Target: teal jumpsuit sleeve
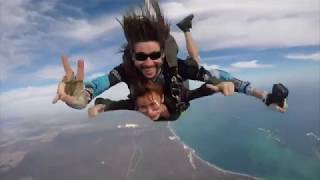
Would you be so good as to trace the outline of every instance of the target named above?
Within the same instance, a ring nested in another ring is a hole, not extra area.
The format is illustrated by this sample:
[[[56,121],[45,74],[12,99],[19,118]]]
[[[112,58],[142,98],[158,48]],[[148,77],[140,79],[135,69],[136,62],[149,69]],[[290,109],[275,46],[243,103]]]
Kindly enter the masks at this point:
[[[96,78],[90,81],[86,81],[85,84],[85,89],[90,95],[90,101],[110,88],[111,87],[119,83],[124,81],[123,75],[124,77],[124,74],[125,76],[123,67],[120,65],[116,67],[108,74],[103,75]]]

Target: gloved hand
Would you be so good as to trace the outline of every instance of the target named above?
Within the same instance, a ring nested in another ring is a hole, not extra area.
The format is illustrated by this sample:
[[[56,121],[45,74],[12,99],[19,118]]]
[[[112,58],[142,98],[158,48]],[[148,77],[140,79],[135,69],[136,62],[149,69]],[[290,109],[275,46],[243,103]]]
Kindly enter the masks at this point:
[[[289,91],[283,84],[279,83],[280,84],[274,84],[272,89],[272,93],[267,94],[265,101],[265,103],[267,106],[271,105],[275,106],[276,109],[280,112],[286,112],[288,107],[287,100],[287,96],[288,98]]]
[[[84,80],[84,61],[79,59],[78,63],[77,74],[75,77],[73,72],[66,56],[63,56],[61,57],[65,72],[65,76],[61,82],[59,82],[58,87],[57,94],[53,101],[54,105],[58,100],[60,100],[64,102],[69,106],[76,109],[81,109],[85,108],[88,103],[89,98],[90,100],[90,95],[86,90],[85,92],[83,78]]]

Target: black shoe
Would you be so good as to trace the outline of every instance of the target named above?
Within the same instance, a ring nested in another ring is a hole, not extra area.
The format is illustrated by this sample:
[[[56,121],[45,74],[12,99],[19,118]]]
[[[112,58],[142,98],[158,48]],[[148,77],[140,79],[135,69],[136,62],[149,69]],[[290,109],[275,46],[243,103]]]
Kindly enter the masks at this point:
[[[176,24],[179,28],[181,30],[184,32],[189,32],[192,27],[192,19],[195,17],[193,16],[195,15],[191,14],[189,15],[182,20],[178,23]]]

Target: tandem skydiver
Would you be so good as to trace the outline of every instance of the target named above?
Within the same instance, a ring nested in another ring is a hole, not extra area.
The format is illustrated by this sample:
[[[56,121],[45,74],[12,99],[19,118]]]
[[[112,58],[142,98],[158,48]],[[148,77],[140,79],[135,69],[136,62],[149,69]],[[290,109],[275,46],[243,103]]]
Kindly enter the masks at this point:
[[[82,109],[94,98],[112,86],[120,82],[124,82],[128,85],[131,95],[136,87],[142,86],[148,82],[153,82],[161,84],[164,90],[165,96],[171,100],[165,104],[169,107],[174,101],[174,105],[170,113],[174,113],[184,111],[186,102],[179,96],[180,88],[180,82],[187,79],[198,80],[211,84],[217,85],[221,83],[229,83],[227,82],[221,82],[219,78],[223,80],[232,82],[235,91],[252,95],[257,97],[256,91],[246,82],[241,81],[232,77],[227,73],[220,71],[215,78],[208,71],[201,67],[188,64],[188,61],[178,60],[176,62],[177,66],[170,66],[168,58],[171,54],[166,52],[166,43],[169,36],[169,27],[159,10],[157,16],[153,16],[148,10],[142,10],[142,15],[139,15],[134,12],[128,12],[123,18],[122,25],[126,39],[128,44],[124,50],[123,63],[116,67],[108,74],[97,78],[92,81],[86,83],[84,89],[83,78],[83,72],[79,73],[83,67],[83,61],[79,61],[78,66],[78,71],[77,76],[73,77],[71,68],[66,57],[62,57],[66,73],[64,80],[59,83],[58,94],[56,100],[60,99],[70,106],[77,109]],[[134,103],[124,105],[129,109],[134,109]],[[153,3],[154,9],[159,9],[157,3]]]
[[[176,107],[167,98],[163,93],[163,89],[154,83],[147,83],[144,88],[132,91],[135,93],[130,96],[132,99],[127,100],[113,101],[109,99],[97,98],[94,106],[89,108],[89,116],[96,117],[100,112],[124,109],[128,109],[122,105],[132,102],[134,106],[134,109],[139,111],[147,116],[152,120],[176,120],[180,116],[181,112],[172,110]],[[201,86],[201,87],[194,90],[190,90],[185,87],[181,86],[181,99],[188,104],[191,100],[216,93],[221,91],[225,95],[232,95],[234,87],[222,83],[216,86],[206,83]],[[280,104],[276,107],[279,112],[286,112],[285,102],[288,91],[281,83],[274,86],[272,94],[249,87],[248,94],[264,101],[268,105],[275,103]],[[189,15],[176,25],[184,32],[186,39],[186,43],[189,56],[188,60],[192,60],[198,64],[200,63],[200,59],[196,45],[194,43],[190,30],[192,26],[192,22],[193,15]],[[222,74],[221,78],[228,79],[232,79],[228,73],[218,70],[212,70],[215,75]],[[227,87],[220,87],[225,86]]]

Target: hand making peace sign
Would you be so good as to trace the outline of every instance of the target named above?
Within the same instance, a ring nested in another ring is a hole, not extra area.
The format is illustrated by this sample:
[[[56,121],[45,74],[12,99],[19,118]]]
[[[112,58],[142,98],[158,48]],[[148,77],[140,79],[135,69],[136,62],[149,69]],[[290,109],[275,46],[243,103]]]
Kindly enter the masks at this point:
[[[88,100],[90,96],[85,90],[83,81],[84,77],[84,62],[82,59],[78,60],[77,71],[76,77],[75,75],[74,77],[74,73],[70,65],[67,57],[63,55],[62,56],[61,58],[65,73],[65,75],[62,80],[58,85],[57,94],[53,101],[54,105],[58,100],[60,100],[64,102],[69,106],[76,109],[81,109],[85,108],[88,103]]]

